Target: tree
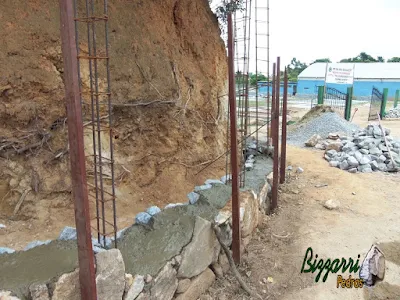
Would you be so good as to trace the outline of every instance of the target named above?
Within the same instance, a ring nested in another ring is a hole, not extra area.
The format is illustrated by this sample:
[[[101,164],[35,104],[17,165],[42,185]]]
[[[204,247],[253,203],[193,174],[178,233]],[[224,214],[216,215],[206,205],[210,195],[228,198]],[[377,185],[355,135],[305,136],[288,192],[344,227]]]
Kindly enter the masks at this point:
[[[227,23],[228,12],[243,11],[244,9],[243,0],[235,0],[231,1],[223,0],[220,5],[216,8],[215,13],[221,25],[222,26],[225,26]],[[223,27],[221,29],[221,30],[225,29]]]
[[[312,63],[310,64],[319,63],[331,63],[332,61],[328,58],[320,58],[322,59],[317,59]]]
[[[291,62],[287,67],[288,79],[290,81],[297,81],[298,76],[303,70],[307,68],[307,64],[303,63],[295,58],[293,58]]]
[[[268,81],[268,79],[264,74],[258,73],[257,77],[256,74],[250,74],[249,79],[250,77],[249,81],[250,79],[250,85],[252,86],[256,86],[257,84],[257,82],[262,81]]]
[[[365,52],[361,52],[359,55],[353,58],[342,59],[340,62],[343,63],[347,62],[354,63],[358,63],[362,62],[363,63],[380,62],[384,62],[384,61],[383,57],[378,57],[378,59],[376,59],[370,55]]]
[[[400,57],[394,57],[390,59],[389,58],[387,62],[391,63],[394,62],[400,62]]]

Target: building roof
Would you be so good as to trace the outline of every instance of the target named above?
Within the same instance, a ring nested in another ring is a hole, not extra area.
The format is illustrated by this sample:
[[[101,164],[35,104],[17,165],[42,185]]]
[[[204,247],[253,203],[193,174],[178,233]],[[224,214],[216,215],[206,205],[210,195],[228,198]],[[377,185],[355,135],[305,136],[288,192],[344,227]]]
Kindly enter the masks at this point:
[[[354,63],[355,67],[354,72],[354,79],[400,79],[400,63]],[[314,63],[308,67],[303,71],[299,74],[298,79],[306,79],[325,78],[326,67],[326,63]],[[341,63],[344,65],[353,65],[353,63]]]

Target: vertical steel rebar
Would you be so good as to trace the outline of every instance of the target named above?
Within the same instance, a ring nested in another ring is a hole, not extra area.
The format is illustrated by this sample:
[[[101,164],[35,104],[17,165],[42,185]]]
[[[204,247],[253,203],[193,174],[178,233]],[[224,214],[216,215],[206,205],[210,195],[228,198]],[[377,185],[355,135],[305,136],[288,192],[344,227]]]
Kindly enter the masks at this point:
[[[232,18],[232,14],[230,11],[228,14],[228,59],[229,81],[229,96],[231,136],[231,157],[232,179],[232,252],[234,261],[239,264],[241,260],[240,245],[241,241],[240,234],[240,211],[238,178],[237,145],[236,101],[235,92],[235,82],[234,59],[234,51]]]
[[[83,127],[82,114],[82,106],[80,92],[80,85],[78,59],[78,52],[76,42],[76,28],[74,23],[75,15],[74,2],[69,0],[60,0],[60,25],[62,45],[62,50],[64,66],[64,79],[67,111],[69,144],[72,188],[72,196],[74,200],[75,210],[75,219],[77,234],[80,290],[82,299],[93,300],[97,300],[96,289],[94,259],[90,222],[89,201],[88,197],[86,173],[86,165],[84,149]]]
[[[279,110],[280,104],[279,106],[280,99],[279,95],[280,83],[280,59],[278,56],[276,67],[276,73],[275,77],[276,77],[274,98],[274,104],[273,121],[274,119],[273,134],[274,138],[273,139],[274,152],[273,165],[273,177],[272,196],[271,211],[273,211],[277,208],[278,204],[278,196],[279,174]]]
[[[100,200],[101,212],[102,226],[103,246],[106,247],[106,229],[105,206],[104,186],[103,173],[103,163],[102,148],[101,137],[100,104],[99,93],[98,70],[98,63],[97,59],[94,59],[94,71],[95,93],[96,119],[97,143],[98,166],[100,186]],[[92,21],[92,38],[93,56],[96,57],[97,55],[97,43],[95,23]],[[94,17],[95,13],[94,4],[94,0],[90,0],[91,6],[91,17]],[[93,154],[96,156],[96,153]]]
[[[273,136],[274,128],[275,124],[274,119],[275,104],[276,88],[275,83],[276,79],[275,77],[276,69],[276,65],[274,62],[273,66],[272,81],[271,87],[272,89],[272,97],[270,114],[271,118],[271,139],[272,147],[274,144],[274,134]]]
[[[285,67],[284,76],[284,85],[282,105],[282,126],[281,147],[281,157],[280,164],[281,162],[280,171],[280,184],[281,184],[285,183],[286,175],[286,150],[287,128],[287,109],[288,87],[288,81],[287,70]]]
[[[109,50],[108,27],[108,18],[104,21],[105,27],[105,38],[106,60],[107,82],[107,94],[109,122],[109,136],[110,158],[110,162],[111,182],[112,180],[111,189],[112,196],[113,216],[113,220],[114,240],[115,248],[117,248],[117,217],[116,212],[115,189],[115,184],[114,161],[113,133],[112,118],[112,114],[111,93],[111,89],[110,66]],[[104,15],[108,17],[108,0],[104,0]]]
[[[269,0],[267,0],[267,83],[268,81],[267,88],[268,86],[267,93],[267,114],[269,119],[267,120],[269,121],[271,120],[270,105],[270,90],[271,86],[270,81],[271,83],[270,72],[270,54],[269,56],[270,48],[270,23],[269,19],[270,13]],[[270,125],[268,125],[267,128],[267,147],[269,147],[270,141]]]
[[[92,54],[92,48],[90,24],[91,23],[87,22],[87,33],[88,47],[89,61],[88,59],[89,67],[89,80],[90,88],[91,108],[90,106],[91,114],[92,137],[93,147],[94,171],[95,193],[96,197],[95,201],[96,211],[96,216],[100,215],[99,214],[99,209],[98,192],[99,194],[98,185],[97,160],[96,149],[96,130],[95,126],[96,122],[95,116],[94,101],[94,94],[93,71],[92,58],[91,60]],[[90,14],[90,9],[88,0],[86,0],[86,18],[89,18]],[[100,226],[100,219],[96,217],[96,223],[98,229]],[[97,239],[100,244],[100,231],[97,231]],[[77,39],[77,45],[78,43],[78,37]],[[76,17],[77,19],[77,14]]]
[[[256,88],[256,127],[258,130],[259,126],[259,114],[258,116],[259,110],[259,105],[258,100],[259,102],[258,96],[259,98],[258,71],[258,16],[257,12],[258,8],[257,4],[257,0],[255,0],[255,60],[256,66],[255,64]],[[256,135],[256,145],[257,151],[259,148],[259,135],[258,131],[257,129]]]

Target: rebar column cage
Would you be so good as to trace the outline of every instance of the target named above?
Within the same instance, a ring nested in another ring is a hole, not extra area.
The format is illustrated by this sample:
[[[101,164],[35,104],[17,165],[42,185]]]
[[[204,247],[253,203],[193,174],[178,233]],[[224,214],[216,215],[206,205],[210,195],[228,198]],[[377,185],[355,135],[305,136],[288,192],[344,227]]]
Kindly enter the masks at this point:
[[[114,240],[114,246],[117,247],[116,232],[117,234],[114,166],[112,112],[110,77],[110,65],[108,31],[108,1],[80,0],[74,0],[74,8],[76,39],[76,44],[78,55],[79,78],[82,109],[82,116],[84,120],[86,144],[93,144],[85,149],[88,178],[93,178],[92,182],[88,182],[88,191],[90,202],[95,204],[95,216],[91,218],[91,224],[97,235],[97,241],[102,247],[111,246],[111,241]]]
[[[235,53],[236,71],[235,75],[236,79],[237,111],[237,119],[239,124],[240,142],[239,153],[240,157],[239,161],[240,165],[239,183],[241,188],[245,186],[245,175],[246,171],[245,164],[246,159],[245,155],[247,140],[247,136],[250,131],[249,106],[249,67],[250,63],[251,17],[252,0],[243,0],[243,6],[244,6],[242,11],[235,11],[233,16],[234,22]]]

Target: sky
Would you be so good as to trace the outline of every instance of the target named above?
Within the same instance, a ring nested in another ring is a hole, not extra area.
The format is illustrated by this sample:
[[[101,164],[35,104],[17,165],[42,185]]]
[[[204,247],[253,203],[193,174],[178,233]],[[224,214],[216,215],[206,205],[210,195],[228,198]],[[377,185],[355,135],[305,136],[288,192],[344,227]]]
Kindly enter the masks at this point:
[[[337,62],[344,58],[356,57],[360,52],[366,52],[374,57],[382,56],[386,59],[396,56],[400,56],[400,39],[397,34],[400,27],[400,0],[270,0],[270,62],[274,61],[280,55],[283,65],[288,65],[293,57],[308,64],[319,58],[330,58],[333,62]],[[255,44],[254,8],[255,0],[252,0],[252,18],[250,32],[251,39],[250,44],[250,71],[255,71]],[[259,9],[258,14],[258,20],[262,21],[267,19],[266,10]],[[259,36],[257,40],[259,47],[266,46],[267,42],[265,36]],[[266,50],[258,49],[258,58],[266,59],[267,54]],[[266,33],[266,24],[259,23],[258,33]],[[258,7],[266,6],[267,0],[257,0]],[[266,64],[258,62],[259,69],[266,72]],[[220,0],[214,0],[210,7],[214,7]],[[240,52],[244,53],[243,46],[239,45]]]

